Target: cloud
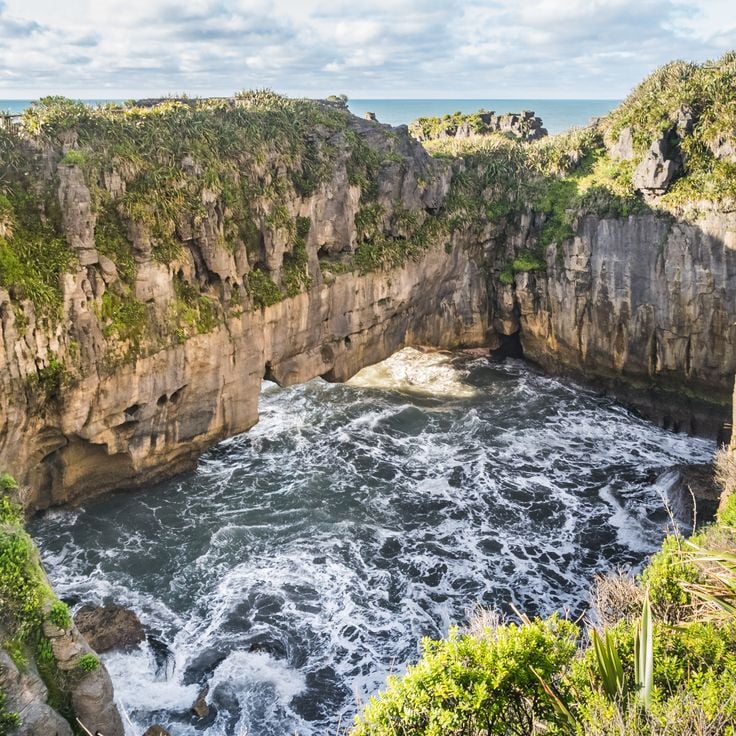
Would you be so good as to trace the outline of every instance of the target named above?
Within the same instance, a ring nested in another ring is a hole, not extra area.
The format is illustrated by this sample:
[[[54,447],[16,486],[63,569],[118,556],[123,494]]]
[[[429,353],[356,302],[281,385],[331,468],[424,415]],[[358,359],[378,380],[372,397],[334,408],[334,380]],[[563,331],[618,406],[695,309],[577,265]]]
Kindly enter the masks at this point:
[[[96,98],[142,96],[185,91],[197,94],[225,94],[242,88],[270,86],[290,94],[324,95],[344,91],[354,97],[620,97],[653,68],[673,58],[705,59],[718,56],[735,42],[736,6],[729,0],[471,0],[374,0],[370,3],[341,0],[190,0],[185,5],[161,0],[107,0],[102,4],[77,0],[0,0],[0,98],[59,93]]]

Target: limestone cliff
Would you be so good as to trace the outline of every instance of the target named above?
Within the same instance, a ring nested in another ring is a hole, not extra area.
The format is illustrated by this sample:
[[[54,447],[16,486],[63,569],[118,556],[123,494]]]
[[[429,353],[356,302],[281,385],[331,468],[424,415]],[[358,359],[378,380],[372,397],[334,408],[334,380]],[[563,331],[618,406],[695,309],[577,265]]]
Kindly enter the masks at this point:
[[[16,474],[28,490],[25,507],[38,509],[117,488],[139,486],[190,467],[203,450],[257,422],[259,385],[264,376],[285,385],[318,376],[340,381],[409,343],[441,347],[499,344],[501,336],[518,333],[527,356],[549,369],[571,371],[618,391],[674,427],[714,433],[725,416],[735,366],[736,223],[725,201],[703,202],[695,212],[662,207],[655,190],[635,190],[633,171],[651,148],[641,142],[617,158],[606,153],[600,128],[527,144],[501,137],[460,152],[435,150],[432,157],[406,130],[357,119],[341,106],[254,93],[216,101],[168,101],[157,105],[94,110],[63,100],[45,100],[26,114],[22,130],[1,135],[3,193],[0,205],[0,466]],[[666,151],[684,151],[687,132]]]
[[[486,285],[480,269],[456,233],[445,232],[437,215],[450,186],[450,166],[431,159],[407,131],[358,120],[345,111],[308,103],[289,103],[288,115],[265,112],[255,103],[201,111],[184,106],[134,113],[137,123],[182,116],[187,124],[202,115],[218,135],[226,125],[260,125],[251,142],[258,151],[227,150],[208,162],[190,152],[202,137],[195,131],[186,149],[152,167],[138,158],[145,146],[135,128],[131,134],[133,152],[126,157],[102,154],[111,141],[93,128],[99,120],[83,120],[50,135],[17,142],[18,155],[37,177],[30,192],[18,183],[7,199],[16,203],[34,195],[35,216],[44,221],[43,237],[59,243],[63,264],[55,314],[31,291],[35,284],[19,266],[19,279],[0,290],[1,343],[0,354],[0,466],[14,473],[31,492],[24,504],[32,509],[81,499],[112,488],[137,486],[190,467],[201,452],[223,438],[246,430],[257,421],[259,387],[264,376],[285,385],[318,376],[340,381],[407,344],[451,346],[484,344],[487,326]],[[7,216],[7,252],[33,235],[17,205]],[[161,174],[176,194],[187,187],[185,203],[153,202],[161,191],[143,189],[142,178]],[[282,144],[303,148],[287,159],[277,137],[267,140],[268,126],[281,124]],[[310,124],[301,131],[296,114],[311,115]],[[209,177],[205,166],[223,167]],[[310,167],[321,169],[305,183]]]
[[[571,238],[544,248],[544,269],[516,273],[511,284],[499,284],[494,294],[492,326],[501,334],[519,332],[525,355],[549,370],[571,372],[610,389],[673,429],[726,437],[719,429],[728,416],[736,358],[736,213],[708,213],[690,223],[654,213],[638,214],[622,218],[581,217]],[[508,241],[507,248],[536,249],[539,231],[529,224]]]

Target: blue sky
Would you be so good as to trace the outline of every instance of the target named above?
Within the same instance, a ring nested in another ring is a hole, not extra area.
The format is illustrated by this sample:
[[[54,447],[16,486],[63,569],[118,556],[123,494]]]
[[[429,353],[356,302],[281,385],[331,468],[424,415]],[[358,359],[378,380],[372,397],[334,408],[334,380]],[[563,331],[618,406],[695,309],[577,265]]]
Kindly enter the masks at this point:
[[[676,57],[700,61],[713,58],[736,46],[736,2],[732,0],[521,0],[377,0],[363,1],[273,0],[194,0],[182,3],[165,0],[0,0],[0,98],[32,98],[51,93],[90,98],[124,98],[171,93],[228,94],[244,88],[271,87],[286,94],[317,96],[346,92],[350,97],[559,98],[619,98],[655,67]]]

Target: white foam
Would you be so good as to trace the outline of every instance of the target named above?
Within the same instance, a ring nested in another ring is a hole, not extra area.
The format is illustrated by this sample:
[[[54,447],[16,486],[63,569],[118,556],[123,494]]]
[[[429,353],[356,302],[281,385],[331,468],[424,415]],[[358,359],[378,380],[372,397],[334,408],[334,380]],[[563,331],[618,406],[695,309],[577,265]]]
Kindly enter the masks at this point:
[[[104,655],[103,660],[114,682],[117,696],[127,709],[137,712],[169,710],[187,712],[198,695],[200,687],[196,684],[184,685],[181,680],[181,671],[175,671],[170,678],[162,679],[157,678],[153,656],[147,644],[143,644],[131,652],[115,652]]]
[[[192,736],[203,731],[181,722],[205,681],[218,716],[205,730],[207,736],[237,736],[245,728],[250,736],[319,736],[335,732],[339,714],[349,723],[357,697],[365,702],[391,672],[400,672],[415,658],[421,636],[443,636],[450,625],[464,623],[464,610],[477,601],[502,607],[509,602],[541,613],[582,604],[591,575],[611,565],[639,563],[661,536],[666,519],[657,487],[646,478],[650,472],[678,463],[707,460],[713,444],[665,432],[571,384],[544,377],[513,361],[487,369],[493,378],[470,385],[489,363],[412,350],[402,352],[365,381],[343,386],[316,381],[283,390],[267,384],[261,396],[261,422],[248,434],[228,441],[204,458],[197,473],[183,478],[172,488],[131,497],[125,528],[111,531],[104,502],[77,517],[62,511],[34,523],[51,577],[59,592],[85,600],[115,600],[133,607],[175,655],[167,676],[158,671],[148,649],[109,656],[115,686],[139,727],[170,714],[177,722],[171,733]],[[304,702],[319,704],[333,698],[321,713],[303,715]],[[268,651],[249,651],[253,642],[269,647]],[[426,401],[440,392],[451,401]]]
[[[292,699],[306,689],[306,680],[304,674],[264,652],[236,651],[232,652],[218,665],[208,683],[210,688],[209,700],[224,683],[229,687],[244,691],[256,684],[260,685],[267,684],[271,685],[282,705],[288,706]]]
[[[442,352],[426,352],[411,348],[405,348],[382,362],[363,369],[348,381],[348,385],[356,387],[390,390],[442,398],[468,398],[478,395],[478,391],[472,386],[465,382],[465,374],[453,365],[453,354]]]

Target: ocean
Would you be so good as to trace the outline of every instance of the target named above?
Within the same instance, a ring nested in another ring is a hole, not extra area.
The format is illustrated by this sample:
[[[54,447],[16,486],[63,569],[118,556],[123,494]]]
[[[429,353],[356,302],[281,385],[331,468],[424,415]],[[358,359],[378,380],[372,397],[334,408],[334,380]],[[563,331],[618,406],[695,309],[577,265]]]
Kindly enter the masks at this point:
[[[417,660],[421,637],[444,637],[452,625],[465,625],[477,604],[509,613],[512,604],[532,615],[568,610],[573,619],[588,609],[588,587],[597,572],[638,566],[660,544],[669,520],[663,502],[676,464],[709,461],[715,448],[713,442],[668,432],[632,414],[608,398],[514,360],[499,363],[460,354],[425,353],[410,348],[338,385],[318,380],[285,389],[264,381],[258,424],[247,433],[225,441],[204,455],[196,470],[137,491],[112,493],[78,507],[54,509],[29,524],[56,592],[71,604],[116,602],[135,609],[150,636],[137,650],[103,654],[120,702],[139,733],[157,721],[179,736],[335,736],[345,733],[359,705],[384,686],[386,676]],[[204,685],[209,687],[210,716],[193,723],[190,707]]]
[[[456,112],[471,113],[483,108],[497,113],[518,112],[525,110],[532,110],[541,118],[550,134],[556,134],[573,127],[579,127],[587,124],[594,118],[604,116],[619,104],[620,100],[565,100],[543,99],[433,99],[375,100],[355,99],[348,102],[350,110],[355,114],[362,117],[368,111],[374,112],[380,122],[394,125],[407,124],[419,117],[440,116]]]
[[[594,118],[605,115],[618,104],[618,100],[497,99],[355,99],[349,101],[348,106],[353,113],[362,117],[367,111],[374,112],[380,122],[395,125],[407,124],[419,117],[443,115],[456,112],[470,113],[483,108],[499,113],[533,110],[541,118],[550,134],[556,134],[574,126],[584,126]],[[16,114],[20,113],[31,104],[31,100],[0,100],[0,110]],[[90,104],[99,104],[116,100],[84,100]]]

